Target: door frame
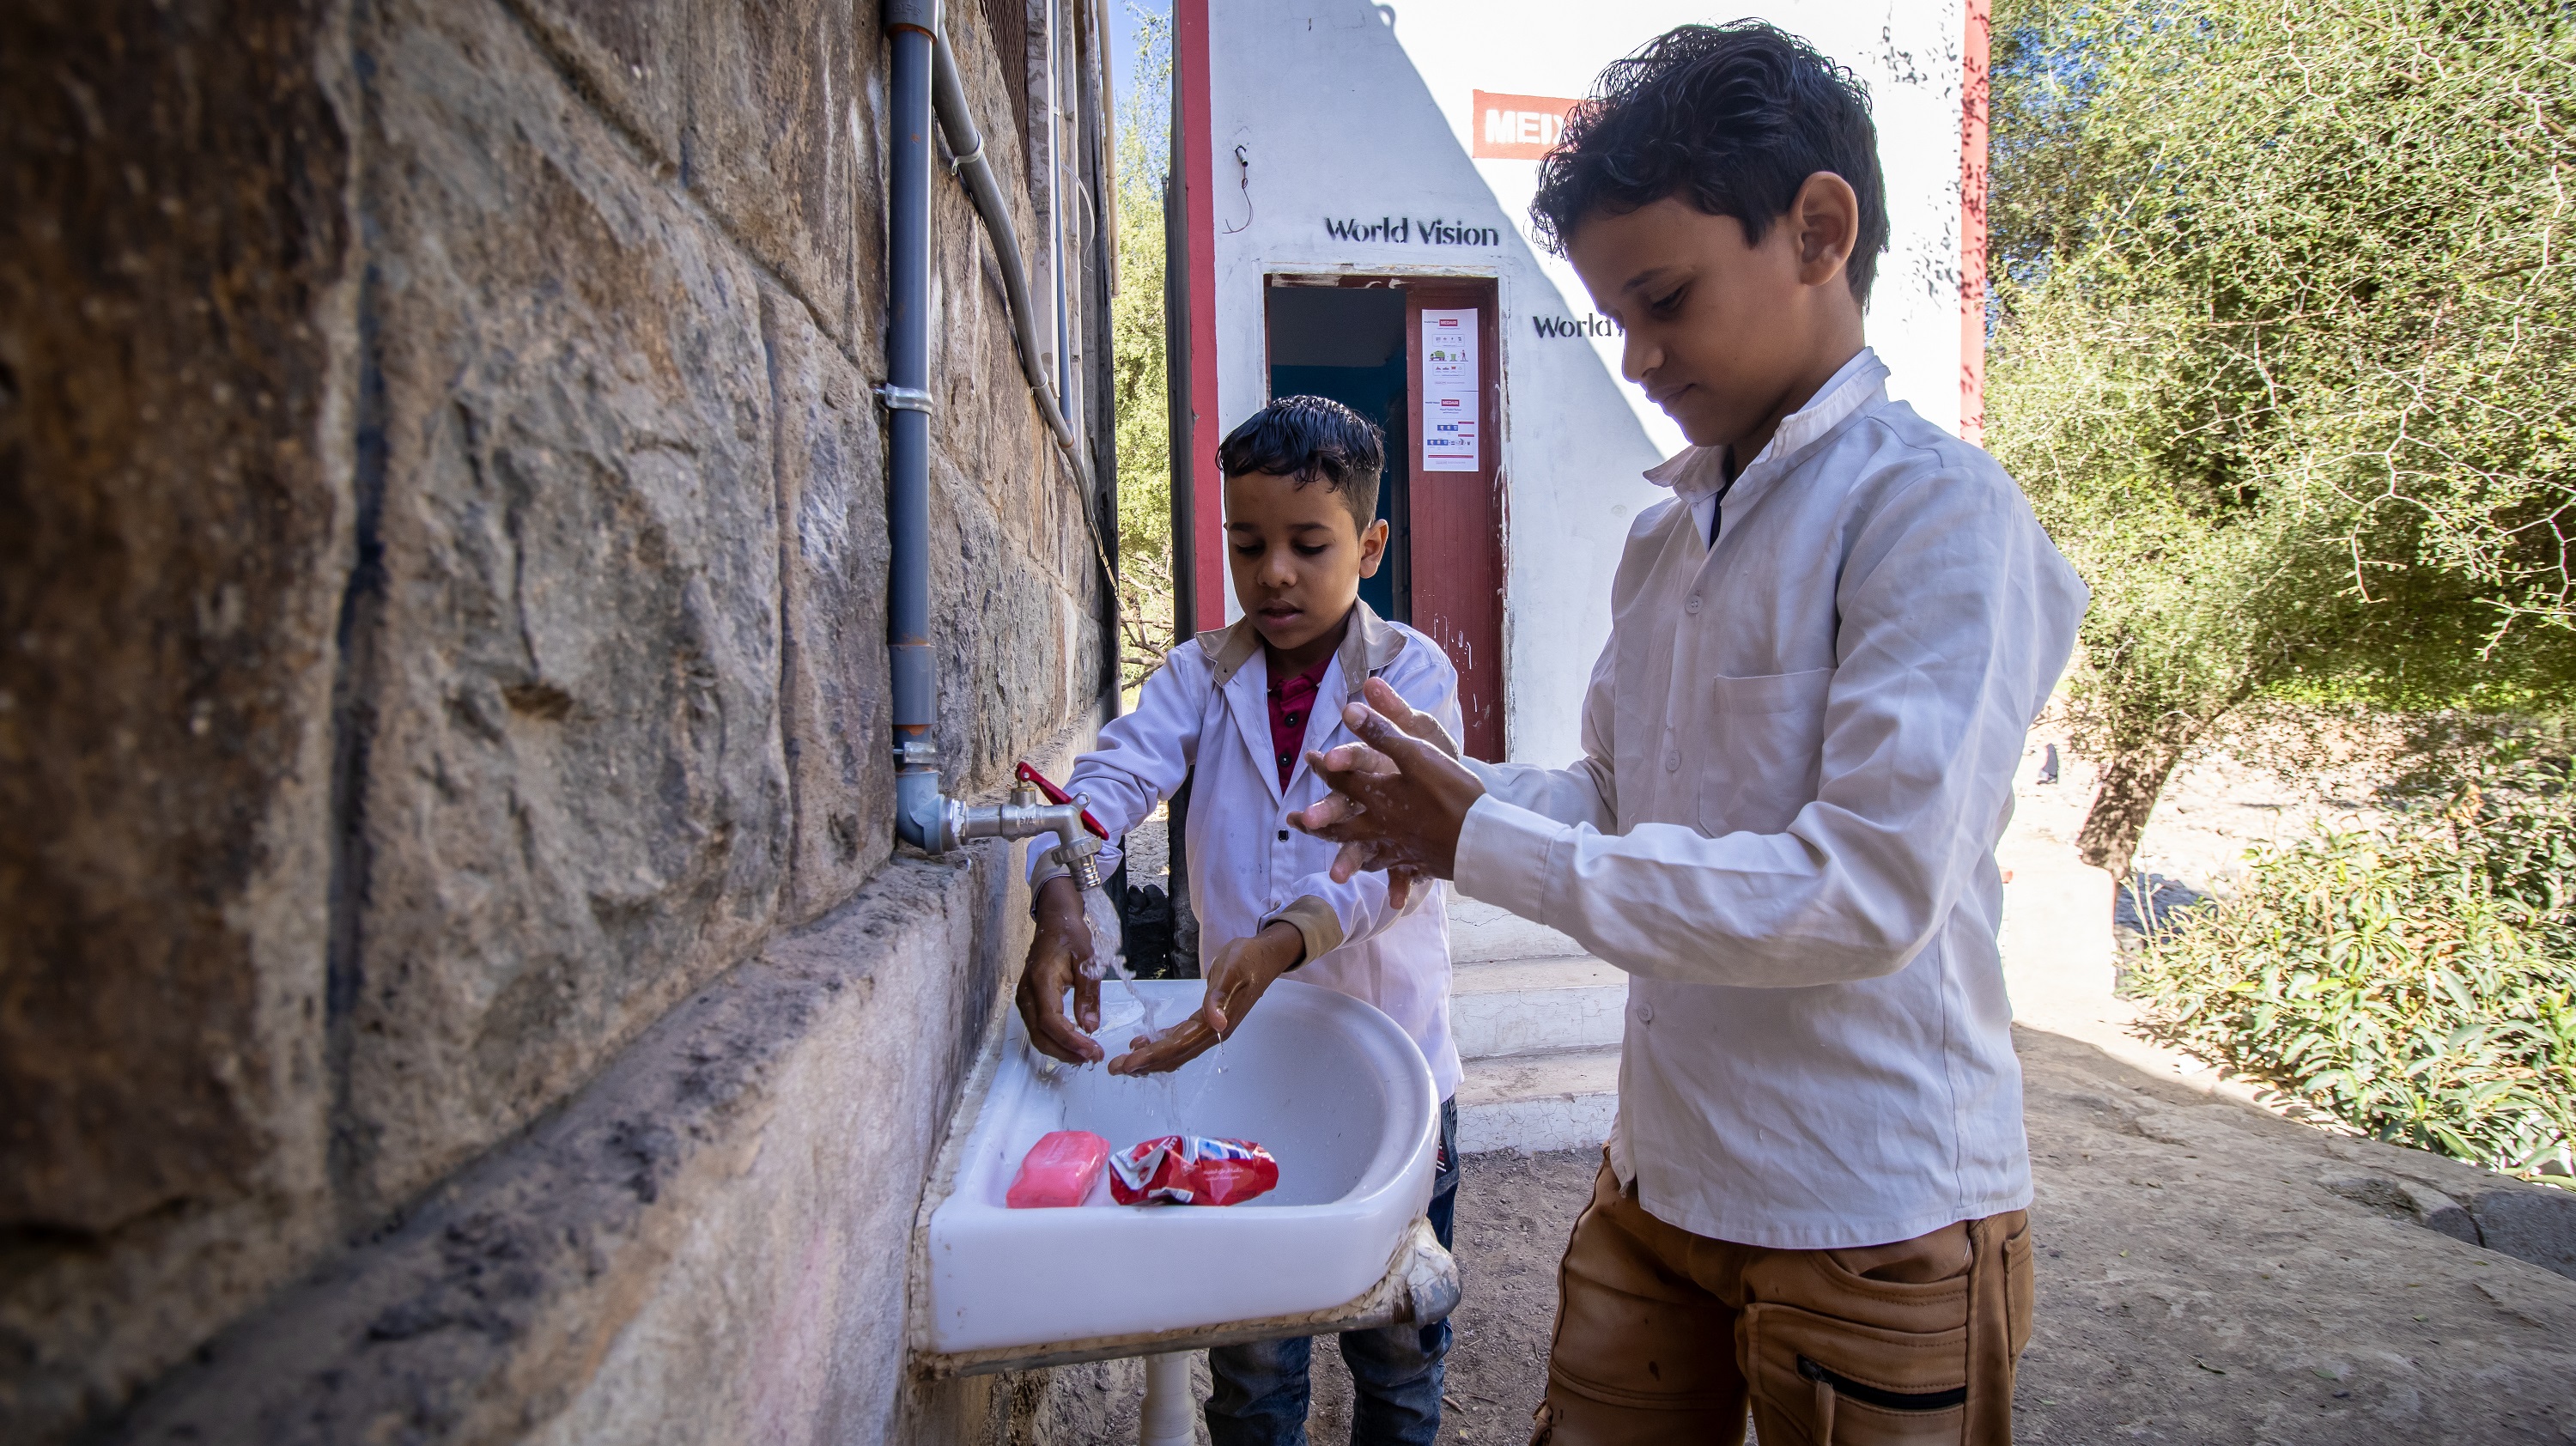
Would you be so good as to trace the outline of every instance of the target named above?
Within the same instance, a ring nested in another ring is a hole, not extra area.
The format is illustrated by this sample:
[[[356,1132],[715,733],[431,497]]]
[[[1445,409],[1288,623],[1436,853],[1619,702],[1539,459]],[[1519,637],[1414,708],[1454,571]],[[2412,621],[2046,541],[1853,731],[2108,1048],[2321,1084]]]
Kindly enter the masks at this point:
[[[1502,459],[1502,364],[1498,277],[1465,275],[1402,277],[1406,289],[1407,403],[1414,407],[1410,497],[1412,625],[1441,645],[1459,671],[1459,703],[1464,735],[1458,742],[1470,757],[1497,763],[1506,758],[1506,655],[1503,643],[1507,512]],[[1471,307],[1478,312],[1479,467],[1475,472],[1427,472],[1421,464],[1420,402],[1423,393],[1422,312]]]
[[[1410,418],[1404,504],[1405,570],[1399,578],[1399,595],[1409,598],[1409,624],[1441,645],[1458,671],[1463,748],[1471,757],[1497,763],[1506,759],[1507,655],[1504,643],[1508,514],[1502,412],[1503,367],[1499,277],[1481,272],[1264,270],[1263,277],[1262,376],[1270,376],[1267,291],[1280,286],[1401,289],[1405,294],[1406,401]],[[1422,467],[1420,405],[1423,390],[1421,315],[1425,308],[1472,307],[1478,310],[1480,466],[1474,473],[1426,473]]]
[[[1265,401],[1278,399],[1268,385],[1272,372],[1269,302],[1272,290],[1287,288],[1406,290],[1407,278],[1398,274],[1355,274],[1288,271],[1263,274],[1262,376],[1265,382]],[[1388,501],[1391,527],[1386,554],[1392,593],[1397,603],[1391,620],[1412,624],[1410,484],[1416,465],[1408,462]],[[1409,348],[1403,405],[1414,406],[1418,393],[1418,371]],[[1409,304],[1403,326],[1413,326]]]

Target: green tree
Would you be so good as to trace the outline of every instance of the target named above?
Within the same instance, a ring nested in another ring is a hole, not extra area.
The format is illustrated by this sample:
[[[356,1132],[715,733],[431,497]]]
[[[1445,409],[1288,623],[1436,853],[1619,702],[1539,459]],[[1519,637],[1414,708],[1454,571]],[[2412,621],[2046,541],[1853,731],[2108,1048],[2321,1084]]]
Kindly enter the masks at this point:
[[[1133,685],[1152,672],[1176,640],[1171,516],[1165,311],[1166,253],[1162,197],[1169,157],[1170,22],[1168,16],[1130,2],[1137,38],[1133,88],[1117,104],[1114,206],[1119,272],[1111,319],[1119,475],[1119,531],[1122,643],[1127,683]]]
[[[2089,860],[2123,874],[2158,793],[2181,755],[2229,713],[2255,700],[2329,696],[2388,705],[2556,711],[2576,695],[2576,370],[2576,26],[2563,6],[2531,0],[2005,0],[1996,13],[1992,226],[1997,275],[1988,440],[2094,591],[2073,695],[2081,740],[2107,756],[2105,776],[2079,841]]]

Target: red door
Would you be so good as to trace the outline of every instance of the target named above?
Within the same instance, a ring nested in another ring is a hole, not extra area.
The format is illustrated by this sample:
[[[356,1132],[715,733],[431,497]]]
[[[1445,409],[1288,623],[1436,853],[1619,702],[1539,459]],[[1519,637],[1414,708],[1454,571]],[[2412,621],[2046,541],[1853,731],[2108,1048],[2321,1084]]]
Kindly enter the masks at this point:
[[[1465,751],[1479,759],[1499,762],[1504,755],[1502,616],[1504,511],[1499,464],[1499,334],[1495,282],[1483,279],[1411,278],[1406,287],[1407,370],[1415,423],[1409,430],[1411,624],[1441,644],[1458,668]]]

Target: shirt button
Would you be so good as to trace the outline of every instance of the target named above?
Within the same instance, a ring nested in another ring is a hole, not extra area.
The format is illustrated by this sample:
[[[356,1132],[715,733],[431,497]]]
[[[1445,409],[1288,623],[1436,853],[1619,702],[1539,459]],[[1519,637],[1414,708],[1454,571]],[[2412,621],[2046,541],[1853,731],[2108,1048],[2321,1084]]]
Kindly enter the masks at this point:
[[[1277,831],[1277,839],[1280,841],[1285,841],[1289,839],[1289,830],[1282,828]]]
[[[1688,598],[1685,611],[1691,614],[1696,614],[1702,610],[1702,598],[1695,594]]]
[[[1667,754],[1665,761],[1666,772],[1678,771],[1681,761],[1677,752]]]
[[[1640,1022],[1650,1024],[1653,1018],[1653,1011],[1650,1005],[1641,1005],[1639,1011]]]
[[[1299,722],[1299,718],[1297,714],[1293,713],[1287,713],[1284,720],[1289,725],[1294,726]]]

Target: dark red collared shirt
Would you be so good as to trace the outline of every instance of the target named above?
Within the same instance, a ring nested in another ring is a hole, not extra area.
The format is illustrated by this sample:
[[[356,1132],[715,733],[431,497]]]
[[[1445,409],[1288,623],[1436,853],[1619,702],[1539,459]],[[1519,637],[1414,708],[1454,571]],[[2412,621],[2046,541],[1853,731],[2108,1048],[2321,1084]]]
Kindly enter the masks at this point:
[[[1280,787],[1286,789],[1303,746],[1309,719],[1322,678],[1334,659],[1329,653],[1304,672],[1284,679],[1272,678],[1267,693],[1270,731]]]

